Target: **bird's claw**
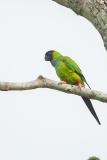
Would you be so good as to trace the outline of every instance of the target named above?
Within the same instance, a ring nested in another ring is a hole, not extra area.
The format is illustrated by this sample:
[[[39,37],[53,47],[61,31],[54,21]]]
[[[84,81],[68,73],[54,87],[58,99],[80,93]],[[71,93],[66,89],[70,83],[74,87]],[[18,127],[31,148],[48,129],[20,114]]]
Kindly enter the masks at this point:
[[[59,85],[60,84],[67,84],[67,82],[65,81],[61,81],[57,84]]]
[[[79,82],[78,86],[81,90],[82,87],[85,87],[80,83]]]

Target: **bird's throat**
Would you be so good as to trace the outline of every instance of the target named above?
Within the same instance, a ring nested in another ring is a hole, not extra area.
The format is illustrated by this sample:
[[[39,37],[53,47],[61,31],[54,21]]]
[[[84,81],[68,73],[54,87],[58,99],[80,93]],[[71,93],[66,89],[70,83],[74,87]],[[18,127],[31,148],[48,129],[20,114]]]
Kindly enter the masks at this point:
[[[58,66],[60,61],[62,57],[63,56],[60,56],[56,58],[51,61],[52,66],[56,68],[58,67],[56,66]]]

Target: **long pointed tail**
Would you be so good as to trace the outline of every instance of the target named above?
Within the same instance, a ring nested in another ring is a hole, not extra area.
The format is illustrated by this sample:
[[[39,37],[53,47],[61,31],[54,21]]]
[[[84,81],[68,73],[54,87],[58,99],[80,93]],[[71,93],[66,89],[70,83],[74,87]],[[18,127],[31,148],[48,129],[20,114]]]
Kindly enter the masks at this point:
[[[101,124],[94,109],[92,104],[90,100],[91,99],[85,98],[87,97],[82,97],[83,100],[87,106],[91,113],[97,121],[99,125]]]

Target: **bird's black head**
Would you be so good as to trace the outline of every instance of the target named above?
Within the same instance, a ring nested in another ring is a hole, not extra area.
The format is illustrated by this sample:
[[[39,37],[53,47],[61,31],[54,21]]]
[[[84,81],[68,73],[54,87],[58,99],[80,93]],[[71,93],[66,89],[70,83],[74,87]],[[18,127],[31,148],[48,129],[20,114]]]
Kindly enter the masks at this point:
[[[47,52],[46,51],[45,57],[44,57],[46,61],[51,61],[52,59],[52,54],[54,51],[55,50],[51,50]]]

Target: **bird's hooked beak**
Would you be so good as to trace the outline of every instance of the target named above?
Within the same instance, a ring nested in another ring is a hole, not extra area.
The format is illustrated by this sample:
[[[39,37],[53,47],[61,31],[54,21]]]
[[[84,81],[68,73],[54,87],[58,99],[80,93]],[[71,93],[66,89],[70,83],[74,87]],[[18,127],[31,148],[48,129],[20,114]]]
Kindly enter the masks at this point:
[[[45,54],[45,58],[44,56],[45,61],[50,61],[50,57],[49,56]]]
[[[51,51],[46,52],[45,57],[44,57],[46,61],[51,61],[52,60],[52,56],[53,50],[49,50]]]

